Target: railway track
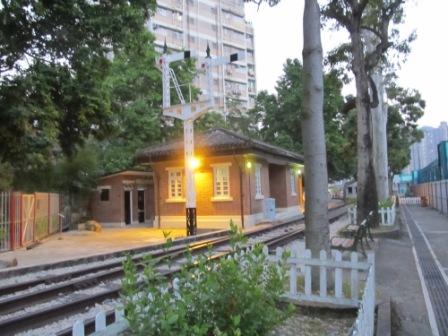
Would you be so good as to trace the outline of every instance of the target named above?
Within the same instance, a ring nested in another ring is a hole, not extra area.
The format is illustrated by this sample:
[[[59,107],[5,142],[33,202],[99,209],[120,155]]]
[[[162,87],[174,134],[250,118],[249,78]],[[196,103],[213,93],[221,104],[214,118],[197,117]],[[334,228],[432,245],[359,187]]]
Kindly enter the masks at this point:
[[[17,333],[47,325],[64,318],[84,311],[89,307],[108,301],[118,299],[121,288],[121,279],[123,274],[122,263],[123,257],[118,257],[111,261],[94,264],[88,264],[84,267],[58,274],[50,274],[40,278],[0,287],[0,330],[2,335],[13,335]],[[165,275],[171,276],[181,268],[188,249],[193,256],[213,248],[213,253],[211,259],[219,258],[229,253],[230,248],[228,235],[207,239],[187,244],[180,244],[168,248],[150,249],[146,252],[143,248],[137,249],[133,259],[138,265],[139,269],[143,269],[142,259],[144,254],[151,254],[156,263],[159,272]],[[297,218],[291,221],[286,221],[275,226],[253,231],[247,234],[249,241],[259,241],[267,245],[271,248],[285,244],[304,235],[304,228],[303,219]],[[329,210],[330,219],[335,220],[345,213],[343,206]],[[91,320],[86,322],[86,332],[91,332],[94,328]],[[60,331],[57,335],[71,335],[71,328]],[[165,262],[171,259],[172,267],[168,268]],[[112,313],[108,318],[111,323]]]

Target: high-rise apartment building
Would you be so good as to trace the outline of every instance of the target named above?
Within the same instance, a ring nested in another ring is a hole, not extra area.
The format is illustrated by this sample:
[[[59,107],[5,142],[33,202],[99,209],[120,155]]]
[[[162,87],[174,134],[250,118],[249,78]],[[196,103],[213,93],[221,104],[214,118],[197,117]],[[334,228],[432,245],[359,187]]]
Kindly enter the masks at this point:
[[[430,127],[426,126],[421,128],[424,135],[422,139],[419,143],[416,143],[411,146],[411,161],[409,166],[404,170],[409,171],[415,171],[421,169],[425,167],[435,160],[436,160],[438,156],[437,149],[438,144],[443,141],[448,140],[448,126],[447,122],[441,122],[438,128]]]
[[[225,56],[237,52],[246,54],[245,60],[215,68],[213,76],[214,84],[215,104],[219,106],[219,111],[225,114],[229,112],[231,106],[237,105],[248,109],[254,105],[256,90],[254,44],[254,33],[252,25],[245,21],[243,0],[157,0],[157,10],[155,15],[149,23],[149,28],[156,36],[156,46],[161,52],[165,41],[171,51],[189,50],[205,58],[207,45],[209,45],[212,57]],[[200,88],[204,94],[207,90],[207,82],[204,75],[199,74],[194,84]],[[237,103],[230,104],[230,100]]]

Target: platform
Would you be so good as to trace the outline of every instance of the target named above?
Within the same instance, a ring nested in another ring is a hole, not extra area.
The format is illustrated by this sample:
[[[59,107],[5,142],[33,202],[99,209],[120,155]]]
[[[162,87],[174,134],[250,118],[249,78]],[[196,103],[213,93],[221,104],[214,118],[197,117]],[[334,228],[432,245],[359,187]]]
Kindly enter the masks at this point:
[[[448,217],[428,208],[424,208],[417,206],[402,205],[402,218],[409,230],[412,242],[415,261],[421,282],[427,308],[430,325],[434,335],[448,335],[448,250],[447,246],[448,238]]]

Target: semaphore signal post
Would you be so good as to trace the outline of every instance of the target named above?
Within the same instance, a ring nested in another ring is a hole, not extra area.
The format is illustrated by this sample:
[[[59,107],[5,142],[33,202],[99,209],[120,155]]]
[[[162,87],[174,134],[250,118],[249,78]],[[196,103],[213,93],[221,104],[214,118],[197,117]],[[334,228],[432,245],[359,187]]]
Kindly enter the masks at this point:
[[[196,197],[194,174],[194,170],[197,162],[194,156],[194,121],[202,115],[214,107],[213,78],[213,68],[234,62],[240,61],[244,58],[244,54],[238,53],[212,59],[210,53],[210,49],[208,45],[206,51],[206,58],[197,57],[193,56],[190,51],[186,51],[169,54],[165,43],[164,53],[156,60],[158,66],[162,72],[163,96],[163,115],[179,119],[183,121],[184,131],[184,151],[186,195],[186,230],[188,236],[196,234],[197,228]],[[204,70],[207,78],[207,94],[205,100],[193,102],[192,101],[186,102],[181,90],[174,70],[170,67],[170,63],[177,61],[185,60],[193,57],[197,59],[201,70]],[[171,105],[170,91],[173,86],[181,104]]]

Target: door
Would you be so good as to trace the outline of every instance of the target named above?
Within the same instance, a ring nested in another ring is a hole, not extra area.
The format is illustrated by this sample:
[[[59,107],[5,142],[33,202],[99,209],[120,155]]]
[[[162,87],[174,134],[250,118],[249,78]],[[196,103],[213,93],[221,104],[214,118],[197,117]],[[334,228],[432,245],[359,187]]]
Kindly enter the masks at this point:
[[[138,190],[137,200],[138,218],[139,223],[144,223],[145,219],[145,209],[144,211],[145,205],[144,207],[145,201],[145,194],[144,190]]]
[[[131,191],[129,190],[125,190],[124,193],[124,218],[126,226],[131,224]]]

